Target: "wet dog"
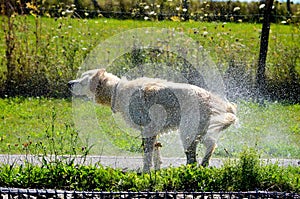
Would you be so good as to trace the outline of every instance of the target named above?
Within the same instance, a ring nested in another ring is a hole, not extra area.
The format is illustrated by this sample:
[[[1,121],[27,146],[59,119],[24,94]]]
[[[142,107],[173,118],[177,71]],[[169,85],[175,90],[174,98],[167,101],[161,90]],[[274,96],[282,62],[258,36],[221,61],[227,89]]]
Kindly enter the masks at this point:
[[[175,83],[160,79],[146,78],[145,77],[132,80],[122,79],[108,72],[104,69],[97,69],[88,71],[82,74],[81,78],[73,80],[68,83],[74,95],[86,96],[92,98],[96,103],[110,106],[112,111],[121,115],[130,126],[141,131],[142,141],[144,147],[143,170],[148,173],[154,161],[154,168],[159,170],[161,162],[159,151],[160,143],[157,142],[158,135],[171,130],[179,130],[181,140],[183,145],[187,160],[187,164],[196,163],[196,151],[197,145],[200,141],[205,145],[206,151],[201,163],[202,166],[207,166],[216,146],[218,133],[227,128],[236,121],[236,106],[228,101],[217,96],[199,87],[193,85],[181,83]]]

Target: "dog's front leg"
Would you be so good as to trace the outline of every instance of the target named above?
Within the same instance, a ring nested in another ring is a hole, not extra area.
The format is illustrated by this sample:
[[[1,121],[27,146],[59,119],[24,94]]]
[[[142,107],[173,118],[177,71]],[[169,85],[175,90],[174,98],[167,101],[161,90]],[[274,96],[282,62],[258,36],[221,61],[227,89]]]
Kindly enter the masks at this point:
[[[208,136],[204,138],[204,144],[206,148],[206,152],[202,160],[201,166],[205,167],[209,165],[209,161],[217,145],[216,144],[216,139],[213,138],[209,136]]]
[[[152,159],[154,147],[154,145],[156,141],[156,136],[153,137],[145,138],[142,139],[144,152],[143,161],[144,166],[143,167],[143,171],[145,172],[149,172],[152,165]]]
[[[156,142],[154,145],[154,152],[153,156],[154,168],[156,170],[160,170],[162,162],[160,154],[160,149],[162,146],[160,142]]]

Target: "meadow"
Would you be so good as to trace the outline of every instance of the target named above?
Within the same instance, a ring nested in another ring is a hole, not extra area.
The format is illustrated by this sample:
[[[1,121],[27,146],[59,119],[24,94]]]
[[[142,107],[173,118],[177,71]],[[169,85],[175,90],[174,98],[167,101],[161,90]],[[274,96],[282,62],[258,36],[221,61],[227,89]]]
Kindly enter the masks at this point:
[[[74,142],[79,142],[77,135],[78,131],[74,123],[70,93],[66,83],[75,77],[83,61],[92,50],[100,43],[124,31],[137,28],[149,27],[168,28],[184,33],[204,47],[217,65],[221,73],[225,73],[228,68],[238,68],[238,72],[234,78],[240,78],[241,82],[246,81],[244,73],[250,74],[250,79],[254,78],[256,62],[259,48],[261,24],[243,23],[202,22],[190,21],[185,22],[173,21],[159,21],[119,20],[103,18],[93,19],[79,19],[68,17],[52,18],[40,17],[34,16],[16,16],[11,19],[14,31],[11,36],[15,46],[11,55],[11,64],[15,67],[10,87],[14,93],[6,93],[7,63],[5,56],[5,40],[0,41],[1,49],[0,73],[1,102],[1,120],[0,133],[1,153],[24,153],[24,146],[33,146],[39,152],[46,152],[43,140],[48,143],[48,148],[53,145],[52,138],[58,140],[65,140],[68,144],[64,145],[59,142],[54,144],[60,144],[60,153],[70,153],[75,147],[78,152],[89,147]],[[299,104],[292,105],[268,102],[265,107],[261,107],[254,103],[240,101],[240,128],[230,130],[221,138],[219,150],[215,153],[219,156],[231,156],[242,149],[244,145],[248,145],[260,148],[267,157],[282,157],[299,158]],[[295,24],[288,25],[271,24],[270,43],[266,73],[269,84],[278,90],[276,85],[288,83],[293,84],[300,70],[299,57],[299,27]],[[113,121],[109,109],[101,107],[96,109],[102,131],[111,137],[112,141],[118,148],[133,152],[140,151],[141,147],[137,136],[132,137],[129,129],[124,134]],[[136,61],[131,55],[116,61],[112,65],[120,68],[132,67]],[[0,32],[1,38],[8,35],[9,27]],[[286,90],[276,94],[280,100],[280,95],[288,95]],[[8,22],[6,18],[0,17],[5,28]],[[23,97],[9,98],[14,95]],[[296,89],[294,93],[298,98]],[[94,134],[99,136],[98,131]]]
[[[0,44],[1,61],[0,66],[0,96],[9,95],[59,97],[69,97],[70,95],[66,86],[68,80],[73,79],[85,58],[97,45],[123,31],[146,27],[169,28],[185,34],[200,44],[209,54],[217,65],[220,71],[224,73],[230,68],[237,70],[235,78],[245,79],[239,74],[246,74],[250,84],[254,84],[257,63],[259,51],[261,24],[254,23],[208,22],[189,21],[185,22],[167,20],[163,21],[121,20],[103,18],[91,19],[79,19],[68,17],[52,18],[28,16],[16,16],[11,19],[9,26],[6,17],[1,17],[4,29],[0,33],[1,38],[10,38],[9,40],[1,39]],[[299,24],[286,25],[280,24],[272,24],[271,29],[266,72],[268,93],[274,98],[297,101],[297,96],[293,96],[292,85],[299,85],[298,75],[299,71]],[[136,61],[134,57],[130,57],[125,60],[115,63],[126,67],[132,67]],[[14,69],[7,84],[8,67]],[[6,51],[8,42],[13,49]],[[6,52],[10,52],[9,63]],[[119,46],[115,45],[116,51]]]
[[[73,101],[66,83],[75,77],[84,59],[99,43],[123,31],[136,28],[149,27],[170,28],[188,35],[203,46],[217,64],[221,72],[225,72],[229,67],[237,67],[250,74],[255,74],[260,38],[261,24],[249,23],[198,22],[194,21],[163,21],[119,20],[102,18],[94,19],[80,19],[68,17],[49,18],[33,16],[21,16],[15,15],[9,23],[5,17],[1,16],[3,29],[0,33],[1,38],[9,38],[11,58],[9,64],[6,56],[8,40],[0,39],[0,154],[53,155],[125,155],[141,155],[142,149],[140,136],[130,129],[122,128],[107,107],[97,106],[85,100]],[[214,157],[224,158],[228,161],[223,168],[208,168],[189,166],[170,168],[148,174],[140,174],[135,171],[116,170],[98,165],[77,165],[72,162],[48,162],[44,158],[41,167],[26,162],[22,165],[11,165],[1,164],[0,182],[1,186],[13,187],[50,188],[86,190],[128,190],[132,191],[167,190],[193,190],[200,191],[223,190],[253,190],[257,188],[267,190],[299,192],[299,167],[281,167],[277,165],[261,166],[258,158],[300,158],[300,104],[290,103],[285,97],[284,101],[266,101],[263,105],[255,103],[250,100],[237,100],[239,123],[225,131],[221,136]],[[294,82],[294,75],[299,73],[299,26],[295,24],[286,25],[272,24],[271,29],[269,54],[267,62],[267,77],[269,85],[278,86],[287,82]],[[85,132],[79,128],[89,126],[92,143],[82,138]],[[14,66],[9,87],[7,90],[7,78],[8,66]],[[125,58],[114,64],[129,67],[125,64],[134,64],[135,60],[126,60]],[[85,117],[86,106],[95,114],[94,120],[89,121],[90,114]],[[163,145],[166,150],[173,148],[172,141]],[[202,155],[204,149],[201,145],[198,150],[198,157]],[[74,107],[82,108],[82,112],[74,112]],[[244,150],[248,147],[253,148],[256,153]],[[232,162],[230,158],[238,158],[238,162]]]
[[[0,130],[0,152],[3,154],[50,154],[59,155],[68,154],[77,155],[87,153],[91,155],[115,155],[130,154],[134,156],[141,155],[142,148],[140,137],[135,131],[123,128],[117,122],[114,118],[109,108],[101,106],[95,106],[99,128],[91,130],[91,132],[83,132],[78,130],[74,121],[76,114],[72,109],[75,103],[70,100],[60,99],[36,98],[5,98],[0,100],[0,107],[2,111],[0,114],[1,121]],[[236,126],[232,126],[221,135],[214,157],[223,157],[235,158],[247,147],[254,148],[259,151],[261,158],[300,158],[300,128],[299,123],[300,107],[298,104],[294,105],[285,105],[278,103],[266,103],[264,108],[255,103],[242,101],[239,103],[239,113],[238,111],[239,122]],[[97,140],[97,145],[92,146],[81,139],[82,133],[91,133],[93,140]],[[201,145],[198,150],[198,157],[203,156],[204,149]],[[163,146],[169,150],[173,150],[173,145],[168,143]],[[108,149],[104,150],[101,146],[111,142],[111,144]],[[167,155],[175,157],[180,156],[184,157],[182,152],[180,155],[172,153]]]

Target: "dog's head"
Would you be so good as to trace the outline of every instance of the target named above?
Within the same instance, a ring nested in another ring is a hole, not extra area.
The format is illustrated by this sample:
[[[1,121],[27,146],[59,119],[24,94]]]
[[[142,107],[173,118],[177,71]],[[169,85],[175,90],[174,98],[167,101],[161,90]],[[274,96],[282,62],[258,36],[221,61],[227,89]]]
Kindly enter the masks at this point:
[[[72,80],[68,82],[68,85],[71,90],[73,95],[78,96],[86,96],[93,99],[98,103],[108,105],[110,105],[111,101],[111,95],[113,91],[114,86],[118,83],[120,79],[116,76],[110,73],[107,73],[105,69],[96,69],[94,70],[90,70],[83,73],[79,79]]]
[[[73,95],[76,96],[86,96],[92,98],[94,95],[90,89],[90,83],[93,76],[95,76],[99,70],[97,69],[93,70],[90,70],[83,73],[80,78],[73,80],[72,80],[68,82],[68,86],[71,90]]]

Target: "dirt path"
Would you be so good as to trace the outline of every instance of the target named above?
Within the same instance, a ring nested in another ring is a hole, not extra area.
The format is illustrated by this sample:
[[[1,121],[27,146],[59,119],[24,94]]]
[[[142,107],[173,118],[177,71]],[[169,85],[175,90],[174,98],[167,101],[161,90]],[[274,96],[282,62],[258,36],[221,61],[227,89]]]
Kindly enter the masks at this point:
[[[98,163],[104,166],[108,166],[113,168],[117,168],[135,170],[142,168],[142,157],[111,156],[99,156],[93,155],[95,156],[87,156],[85,159],[81,157],[67,156],[57,156],[56,158],[64,160],[69,161],[75,158],[75,163],[89,165],[94,165]],[[41,164],[44,156],[20,155],[0,155],[0,162],[4,164],[24,164],[24,162],[31,162],[35,164]],[[281,166],[286,166],[290,165],[295,166],[300,166],[300,159],[263,159],[262,161],[269,164],[272,163],[277,163]],[[162,168],[171,166],[176,167],[181,166],[179,165],[184,165],[186,161],[185,158],[162,158],[163,163],[162,164]],[[219,167],[223,165],[224,161],[229,159],[216,158],[212,158],[210,163],[210,167],[211,166]],[[47,161],[54,161],[55,157],[53,156],[47,156]]]

